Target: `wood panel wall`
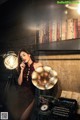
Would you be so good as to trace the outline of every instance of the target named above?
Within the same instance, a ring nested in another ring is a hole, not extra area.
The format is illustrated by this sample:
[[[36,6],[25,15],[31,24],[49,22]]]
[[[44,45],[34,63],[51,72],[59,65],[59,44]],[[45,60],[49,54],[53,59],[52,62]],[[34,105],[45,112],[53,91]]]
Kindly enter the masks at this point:
[[[44,65],[48,65],[52,67],[53,69],[57,71],[58,75],[58,78],[60,82],[62,90],[72,91],[79,92],[80,92],[80,56],[79,54],[77,55],[53,55],[49,56],[51,55],[47,56],[46,55],[42,56],[39,56],[38,58],[40,62]]]

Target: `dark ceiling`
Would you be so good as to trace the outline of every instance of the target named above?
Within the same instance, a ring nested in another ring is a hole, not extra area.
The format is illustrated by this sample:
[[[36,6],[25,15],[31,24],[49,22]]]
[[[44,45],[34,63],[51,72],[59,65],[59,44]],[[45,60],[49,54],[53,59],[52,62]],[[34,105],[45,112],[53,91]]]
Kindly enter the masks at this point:
[[[41,1],[35,0],[3,0],[3,5],[2,3],[0,6],[0,24],[1,26],[5,26],[6,28],[6,24],[11,23],[17,23],[17,22],[19,23],[24,20],[27,22],[31,21],[30,20],[29,18],[31,18],[33,22],[34,19],[38,21],[39,20],[43,17],[44,14],[48,16],[49,12],[48,9],[49,11],[49,7],[50,5],[54,5],[54,2],[55,4],[57,0],[55,0],[55,3],[54,0],[39,0]],[[56,5],[57,7],[58,9],[58,5]],[[45,12],[47,11],[48,13]],[[0,0],[1,2],[2,0]]]
[[[23,39],[27,39],[25,38],[29,39],[26,44],[30,43],[31,45],[30,40],[33,39],[35,38],[30,38],[28,37],[33,35],[33,34],[29,29],[30,27],[37,26],[42,21],[46,21],[50,19],[54,19],[54,16],[61,16],[64,9],[63,5],[60,5],[56,4],[57,0],[38,0],[40,1],[36,0],[0,0],[0,50],[1,48],[0,52],[1,54],[2,50],[6,49],[6,51],[8,50],[7,48],[12,46],[14,48],[17,45],[21,44],[25,44],[25,40],[23,42]],[[14,44],[14,47],[13,46]]]
[[[0,4],[2,4],[6,2],[7,1],[9,0],[0,0]]]

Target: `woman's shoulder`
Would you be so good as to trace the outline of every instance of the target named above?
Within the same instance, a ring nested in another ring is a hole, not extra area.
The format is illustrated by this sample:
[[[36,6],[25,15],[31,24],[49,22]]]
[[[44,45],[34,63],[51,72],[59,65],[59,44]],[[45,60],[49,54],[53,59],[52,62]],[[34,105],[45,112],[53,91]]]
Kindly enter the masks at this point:
[[[42,65],[42,63],[40,62],[35,62],[34,65],[35,70],[37,67],[41,67]]]

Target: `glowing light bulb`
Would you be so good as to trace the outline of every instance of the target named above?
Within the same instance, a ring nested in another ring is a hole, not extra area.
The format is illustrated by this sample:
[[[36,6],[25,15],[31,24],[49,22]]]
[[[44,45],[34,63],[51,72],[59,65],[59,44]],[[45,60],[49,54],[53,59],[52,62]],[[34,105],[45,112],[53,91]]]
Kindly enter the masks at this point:
[[[79,3],[77,10],[78,14],[80,14],[80,5]]]
[[[68,13],[67,9],[64,13],[67,14],[68,14]]]
[[[70,5],[67,4],[64,6],[68,7]]]
[[[18,65],[18,59],[17,55],[13,53],[8,53],[10,54],[7,54],[4,60],[4,64],[6,68],[11,69],[15,69]]]

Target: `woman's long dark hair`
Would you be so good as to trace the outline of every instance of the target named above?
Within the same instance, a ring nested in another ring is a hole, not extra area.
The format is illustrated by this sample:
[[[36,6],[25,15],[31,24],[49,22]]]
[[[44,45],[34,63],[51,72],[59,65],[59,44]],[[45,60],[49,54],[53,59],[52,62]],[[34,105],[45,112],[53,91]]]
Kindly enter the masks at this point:
[[[30,57],[33,62],[35,62],[35,59],[32,54],[28,51],[24,49],[21,49],[18,53],[18,64],[17,71],[20,72],[20,65],[22,61],[21,57],[20,56],[21,51],[22,52],[27,52],[25,53],[30,54]]]

